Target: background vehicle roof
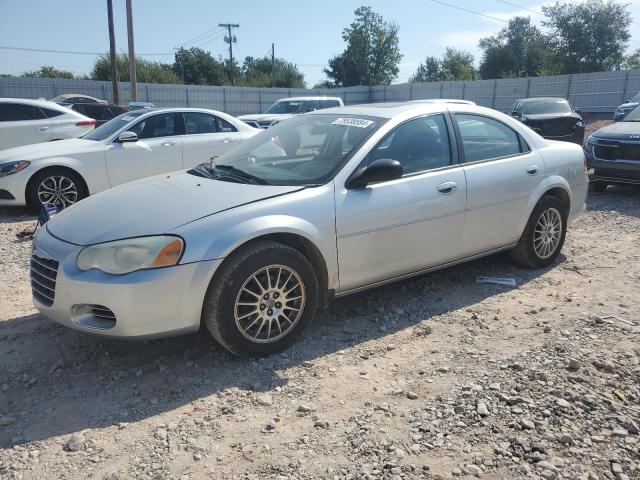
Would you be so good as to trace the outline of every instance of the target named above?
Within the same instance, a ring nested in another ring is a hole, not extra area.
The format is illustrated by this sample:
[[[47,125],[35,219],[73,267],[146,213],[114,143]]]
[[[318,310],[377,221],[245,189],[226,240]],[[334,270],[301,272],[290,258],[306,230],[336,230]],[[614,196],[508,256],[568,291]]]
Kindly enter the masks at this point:
[[[341,100],[340,97],[320,96],[301,96],[299,97],[293,97],[283,98],[276,100],[276,102],[287,101],[302,101],[325,100]]]
[[[532,97],[534,98],[529,98],[516,100],[516,102],[529,103],[535,102],[538,101],[556,101],[560,100],[569,102],[568,101],[568,100],[562,97]]]
[[[52,109],[65,112],[70,112],[77,113],[72,110],[66,106],[59,105],[58,103],[47,100],[42,99],[34,99],[12,98],[0,98],[0,102],[7,103],[16,103],[35,106]]]

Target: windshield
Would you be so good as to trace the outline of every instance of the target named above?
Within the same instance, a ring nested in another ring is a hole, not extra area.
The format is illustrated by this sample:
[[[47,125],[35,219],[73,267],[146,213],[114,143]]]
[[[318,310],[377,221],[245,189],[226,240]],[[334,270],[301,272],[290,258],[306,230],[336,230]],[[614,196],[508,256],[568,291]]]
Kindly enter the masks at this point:
[[[636,122],[640,121],[640,111],[639,109],[640,105],[634,108],[624,117],[622,121],[627,122]]]
[[[112,135],[132,120],[141,115],[148,112],[148,110],[144,111],[126,112],[112,119],[99,127],[91,131],[81,138],[96,141],[100,141],[104,140]]]
[[[315,185],[327,182],[357,148],[386,121],[377,117],[330,114],[315,114],[295,117],[268,129],[245,141],[235,148],[217,158],[213,163],[204,163],[189,173],[232,181],[242,179],[249,183],[258,183],[276,185]]]
[[[265,114],[292,114],[304,112],[311,110],[308,108],[305,109],[305,105],[311,102],[295,101],[278,101],[266,109]]]
[[[573,111],[567,101],[563,100],[546,100],[544,101],[528,102],[523,104],[523,113],[532,115],[539,114],[559,114],[570,113]]]

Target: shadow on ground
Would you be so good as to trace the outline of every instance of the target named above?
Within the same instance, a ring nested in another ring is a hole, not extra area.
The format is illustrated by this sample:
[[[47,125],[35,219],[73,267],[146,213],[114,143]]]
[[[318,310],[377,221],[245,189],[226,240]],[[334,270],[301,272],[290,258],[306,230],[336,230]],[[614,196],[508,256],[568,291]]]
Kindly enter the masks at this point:
[[[45,439],[86,429],[139,420],[162,413],[215,394],[231,387],[256,391],[268,391],[286,382],[280,373],[290,367],[414,326],[437,315],[471,307],[489,297],[509,291],[511,287],[474,283],[477,275],[507,276],[517,278],[518,287],[543,274],[546,270],[530,270],[517,267],[504,254],[494,256],[338,300],[326,311],[321,313],[302,339],[285,353],[258,360],[246,360],[232,357],[215,344],[206,332],[171,339],[137,342],[106,339],[66,329],[38,315],[29,315],[0,322],[0,356],[3,366],[0,376],[0,414],[16,418],[16,423],[0,428],[0,447],[9,447],[18,443]],[[561,256],[553,269],[565,260]]]

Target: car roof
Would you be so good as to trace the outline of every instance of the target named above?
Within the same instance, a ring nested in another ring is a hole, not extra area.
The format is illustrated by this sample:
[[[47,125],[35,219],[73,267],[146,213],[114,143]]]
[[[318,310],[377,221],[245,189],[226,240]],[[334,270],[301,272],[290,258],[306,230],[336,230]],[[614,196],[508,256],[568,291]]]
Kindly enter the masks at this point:
[[[472,101],[460,99],[439,99],[436,98],[432,99],[421,99],[411,100],[406,103],[440,103],[457,104],[472,105],[476,105],[476,103]]]
[[[35,106],[57,110],[65,112],[72,112],[71,109],[64,106],[59,105],[58,103],[49,101],[50,100],[38,99],[12,98],[0,98],[0,102],[7,103],[16,103]]]
[[[534,98],[529,98],[516,100],[516,102],[529,103],[531,103],[537,101],[564,101],[568,102],[568,100],[562,97],[532,97]]]
[[[90,96],[85,94],[63,94],[55,97],[53,98],[62,98],[64,99],[78,97],[85,98],[89,98],[97,101],[98,102],[105,102],[105,100],[101,100],[95,97]]]
[[[400,115],[413,113],[417,115],[441,112],[444,110],[461,110],[471,112],[496,114],[496,111],[470,103],[452,103],[444,101],[415,102],[411,101],[404,102],[391,102],[353,105],[341,107],[334,107],[315,111],[304,114],[307,115],[316,115],[336,113],[336,114],[359,115],[384,118],[392,118]]]
[[[283,98],[276,100],[277,102],[282,101],[302,101],[325,100],[341,100],[341,98],[339,97],[321,96],[302,96],[298,97],[291,97]]]

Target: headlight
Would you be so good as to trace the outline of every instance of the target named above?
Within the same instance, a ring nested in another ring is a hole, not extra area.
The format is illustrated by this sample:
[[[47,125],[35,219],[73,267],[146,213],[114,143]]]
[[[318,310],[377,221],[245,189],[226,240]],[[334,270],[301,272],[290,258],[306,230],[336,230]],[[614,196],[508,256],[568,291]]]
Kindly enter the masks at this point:
[[[273,120],[270,125],[271,126],[273,126],[279,123],[281,121],[279,120]]]
[[[595,146],[597,143],[597,138],[592,135],[590,135],[587,140],[587,143],[590,145]]]
[[[16,161],[12,162],[5,163],[0,165],[0,177],[10,175],[19,172],[23,170],[30,165],[30,161]]]
[[[95,268],[109,274],[118,275],[129,273],[139,270],[157,268],[176,265],[180,259],[184,248],[184,242],[180,237],[164,235],[156,236],[142,237],[120,240],[85,247],[78,255],[76,262],[79,269],[85,271]]]
[[[575,126],[578,127],[582,127],[584,126],[584,122],[582,120],[578,120],[577,122],[576,120]]]

